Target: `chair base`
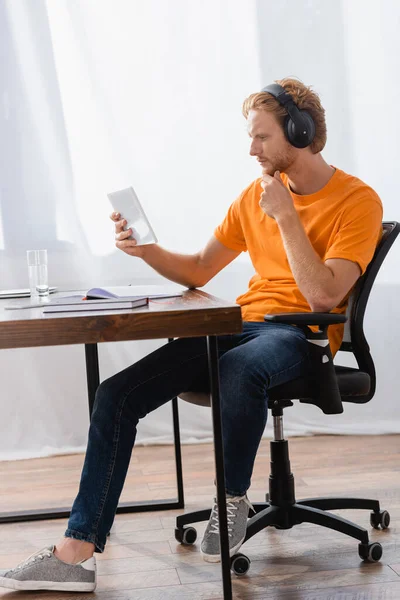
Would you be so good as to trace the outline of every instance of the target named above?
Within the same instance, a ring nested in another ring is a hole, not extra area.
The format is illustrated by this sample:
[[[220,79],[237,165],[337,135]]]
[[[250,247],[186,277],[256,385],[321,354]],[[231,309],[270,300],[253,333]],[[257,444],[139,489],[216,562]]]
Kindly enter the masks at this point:
[[[266,527],[270,526],[280,529],[289,529],[296,525],[303,523],[311,523],[335,530],[358,540],[363,544],[369,544],[369,537],[367,529],[332,513],[326,512],[327,508],[318,508],[325,506],[332,510],[349,508],[358,509],[369,509],[378,514],[380,510],[379,501],[370,499],[352,498],[317,498],[308,500],[304,500],[285,506],[277,506],[268,502],[262,503],[253,503],[256,514],[248,520],[246,536],[244,542]],[[208,508],[178,516],[175,523],[178,529],[190,524],[209,520],[212,509]]]
[[[269,479],[269,492],[266,502],[257,503],[253,504],[256,514],[248,520],[245,542],[266,527],[270,526],[280,529],[289,529],[296,525],[303,523],[313,523],[339,532],[359,540],[359,553],[362,558],[370,560],[369,552],[371,547],[380,544],[370,544],[368,530],[354,523],[326,511],[338,509],[365,509],[373,511],[371,518],[376,517],[377,523],[381,514],[379,501],[370,499],[325,497],[326,498],[311,498],[296,502],[294,491],[294,479],[290,469],[287,440],[276,440],[270,441],[271,453],[271,473]],[[178,516],[176,522],[177,529],[183,530],[184,526],[197,522],[209,520],[212,509],[206,509]]]
[[[257,503],[253,504],[256,514],[248,520],[245,542],[257,533],[268,526],[272,526],[278,529],[289,529],[296,525],[303,523],[311,523],[335,530],[358,540],[363,544],[368,544],[369,540],[368,531],[364,528],[339,516],[335,515],[315,506],[317,504],[329,504],[332,509],[339,508],[346,508],[344,500],[348,500],[352,508],[369,508],[377,512],[380,510],[378,501],[362,499],[326,498],[312,499],[311,503],[305,500],[293,504],[288,506],[278,506],[268,503]]]

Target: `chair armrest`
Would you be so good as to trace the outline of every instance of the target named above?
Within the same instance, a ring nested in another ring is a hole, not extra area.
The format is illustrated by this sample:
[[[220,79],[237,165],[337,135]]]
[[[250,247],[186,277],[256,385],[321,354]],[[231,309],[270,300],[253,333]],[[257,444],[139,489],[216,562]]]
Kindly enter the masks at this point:
[[[327,326],[333,324],[345,323],[347,320],[347,316],[340,314],[316,312],[311,312],[309,313],[288,313],[270,314],[264,315],[264,321],[268,321],[287,324],[311,326]]]

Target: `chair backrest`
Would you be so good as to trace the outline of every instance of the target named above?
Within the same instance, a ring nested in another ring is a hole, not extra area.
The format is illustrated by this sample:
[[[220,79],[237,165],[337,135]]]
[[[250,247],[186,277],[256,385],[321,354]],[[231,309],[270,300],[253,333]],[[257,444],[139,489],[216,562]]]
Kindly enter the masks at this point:
[[[358,281],[350,298],[346,312],[348,319],[345,325],[343,340],[340,349],[342,351],[352,352],[356,359],[360,370],[370,374],[371,383],[370,398],[374,395],[376,378],[373,360],[371,356],[369,346],[365,336],[363,327],[365,311],[370,292],[378,272],[389,250],[400,232],[400,223],[396,222],[383,222],[383,234],[372,259],[364,274]]]

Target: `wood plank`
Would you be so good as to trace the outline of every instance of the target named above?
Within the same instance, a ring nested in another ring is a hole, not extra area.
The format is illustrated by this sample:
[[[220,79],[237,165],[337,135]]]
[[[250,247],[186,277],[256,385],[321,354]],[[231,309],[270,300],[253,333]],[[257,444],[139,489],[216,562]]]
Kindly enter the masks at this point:
[[[309,524],[302,524],[290,530],[266,529],[250,539],[242,548],[252,561],[248,574],[242,578],[233,577],[234,599],[240,600],[399,600],[400,593],[400,493],[398,455],[400,436],[321,436],[290,439],[292,469],[295,475],[297,496],[338,495],[370,496],[381,500],[382,508],[389,509],[392,517],[391,527],[386,532],[369,528],[369,511],[355,510],[334,511],[368,528],[372,540],[382,542],[384,554],[379,564],[365,564],[358,557],[358,542],[337,532]],[[199,545],[206,523],[197,523],[198,540],[194,546],[181,546],[174,539],[175,517],[183,512],[209,507],[214,493],[213,454],[211,444],[183,446],[186,506],[184,511],[177,510],[140,514],[136,513],[117,515],[105,552],[97,555],[99,582],[96,594],[84,594],[87,599],[115,600],[222,600],[221,572],[219,564],[208,564],[201,559]],[[82,454],[0,463],[0,498],[2,505],[18,510],[19,504],[55,505],[67,497],[72,501],[77,489],[83,459]],[[175,490],[175,471],[171,446],[136,447],[124,491],[125,500],[157,498]],[[41,547],[57,542],[65,531],[67,519],[0,524],[0,569],[13,566]],[[264,500],[269,470],[269,442],[263,439],[257,458],[249,498],[254,501]],[[80,595],[52,592],[29,594],[29,600],[76,600]],[[15,592],[0,589],[0,600],[12,600],[18,596]]]

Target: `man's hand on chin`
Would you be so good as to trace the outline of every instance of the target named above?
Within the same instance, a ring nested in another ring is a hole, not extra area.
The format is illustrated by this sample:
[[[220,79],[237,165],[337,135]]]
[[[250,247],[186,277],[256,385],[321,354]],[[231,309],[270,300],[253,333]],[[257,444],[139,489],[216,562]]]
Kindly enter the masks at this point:
[[[279,171],[275,171],[273,176],[269,175],[263,168],[263,172],[261,184],[263,191],[260,198],[259,204],[265,214],[278,221],[281,219],[291,215],[296,212],[294,206],[292,198],[288,190],[282,182]]]

